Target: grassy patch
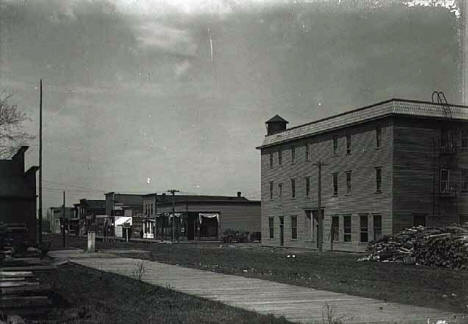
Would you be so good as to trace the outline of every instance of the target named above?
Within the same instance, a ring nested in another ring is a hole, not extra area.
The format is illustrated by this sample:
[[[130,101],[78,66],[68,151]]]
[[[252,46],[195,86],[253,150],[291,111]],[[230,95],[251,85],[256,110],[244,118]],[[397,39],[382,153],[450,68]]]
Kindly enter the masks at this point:
[[[279,319],[272,316],[266,316],[243,310],[173,291],[166,288],[154,286],[129,278],[113,274],[98,271],[75,265],[64,265],[54,272],[40,273],[41,280],[52,285],[57,295],[64,297],[59,306],[52,311],[48,318],[59,322],[86,323],[239,323],[288,323],[284,318]]]
[[[449,311],[468,313],[468,271],[463,271],[388,263],[356,262],[358,254],[333,252],[320,253],[309,251],[293,251],[288,249],[272,248],[249,245],[224,245],[210,243],[202,244],[183,244],[129,243],[117,242],[115,248],[145,249],[152,253],[128,254],[125,256],[152,260],[230,274],[234,274],[338,292],[388,301],[436,308]],[[83,247],[84,241],[78,238],[75,246]],[[296,258],[288,258],[287,254],[295,253]],[[98,248],[105,248],[102,242],[97,242]]]

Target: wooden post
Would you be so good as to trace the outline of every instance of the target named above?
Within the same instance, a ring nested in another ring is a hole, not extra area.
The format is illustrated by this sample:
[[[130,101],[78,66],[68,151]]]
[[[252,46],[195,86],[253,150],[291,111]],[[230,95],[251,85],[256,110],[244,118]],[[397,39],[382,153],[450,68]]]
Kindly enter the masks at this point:
[[[318,167],[318,181],[317,202],[317,210],[318,217],[317,215],[318,223],[318,234],[317,232],[318,248],[321,253],[323,250],[323,219],[322,215],[321,198],[321,178],[322,168],[325,164],[321,161],[319,160],[318,162],[314,164]],[[311,217],[311,223],[313,223],[312,219],[313,215]]]
[[[66,223],[65,206],[65,191],[63,191],[63,197],[62,214],[63,224],[62,231],[62,235],[63,247],[66,247],[66,227],[67,221]]]
[[[39,124],[39,197],[38,230],[38,239],[39,243],[42,243],[42,217],[43,219],[42,210],[42,79],[40,79],[40,101]]]
[[[172,194],[172,242],[174,242],[175,238],[175,202],[175,193],[180,191],[178,190],[172,189],[167,191]]]

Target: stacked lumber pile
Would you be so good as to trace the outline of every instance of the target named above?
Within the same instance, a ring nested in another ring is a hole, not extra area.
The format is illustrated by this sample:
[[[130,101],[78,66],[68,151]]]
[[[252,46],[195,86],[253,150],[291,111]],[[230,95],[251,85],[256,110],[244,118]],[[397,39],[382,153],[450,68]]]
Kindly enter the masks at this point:
[[[468,229],[457,226],[451,226],[444,228],[428,228],[421,226],[406,229],[392,236],[385,236],[381,239],[377,241],[368,243],[368,256],[358,259],[358,261],[399,262],[411,264],[445,267],[453,269],[468,269]]]

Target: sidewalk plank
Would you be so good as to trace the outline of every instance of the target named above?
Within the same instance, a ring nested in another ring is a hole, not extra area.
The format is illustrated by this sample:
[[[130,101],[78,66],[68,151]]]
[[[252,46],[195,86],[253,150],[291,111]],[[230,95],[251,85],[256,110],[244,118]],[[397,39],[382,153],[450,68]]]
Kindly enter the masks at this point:
[[[327,304],[332,308],[335,318],[340,318],[347,323],[382,323],[386,322],[411,323],[434,323],[438,320],[448,320],[452,323],[463,323],[468,322],[468,314],[454,314],[430,308],[384,302],[379,300],[291,285],[253,278],[248,278],[188,268],[156,262],[121,257],[107,258],[91,258],[71,258],[72,262],[95,269],[132,277],[139,264],[143,261],[144,267],[143,281],[185,293],[224,303],[233,306],[265,314],[272,314],[276,316],[284,316],[289,320],[301,322],[321,321],[324,308]]]

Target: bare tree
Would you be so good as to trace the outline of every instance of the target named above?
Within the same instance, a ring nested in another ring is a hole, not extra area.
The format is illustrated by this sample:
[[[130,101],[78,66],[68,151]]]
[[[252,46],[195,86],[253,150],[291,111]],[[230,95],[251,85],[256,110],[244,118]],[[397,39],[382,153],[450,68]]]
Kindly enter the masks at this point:
[[[32,139],[34,137],[23,131],[23,124],[28,118],[25,113],[19,111],[16,104],[11,104],[7,101],[11,98],[11,95],[7,95],[1,92],[0,97],[0,158],[10,157],[20,146],[26,144],[28,140]]]

